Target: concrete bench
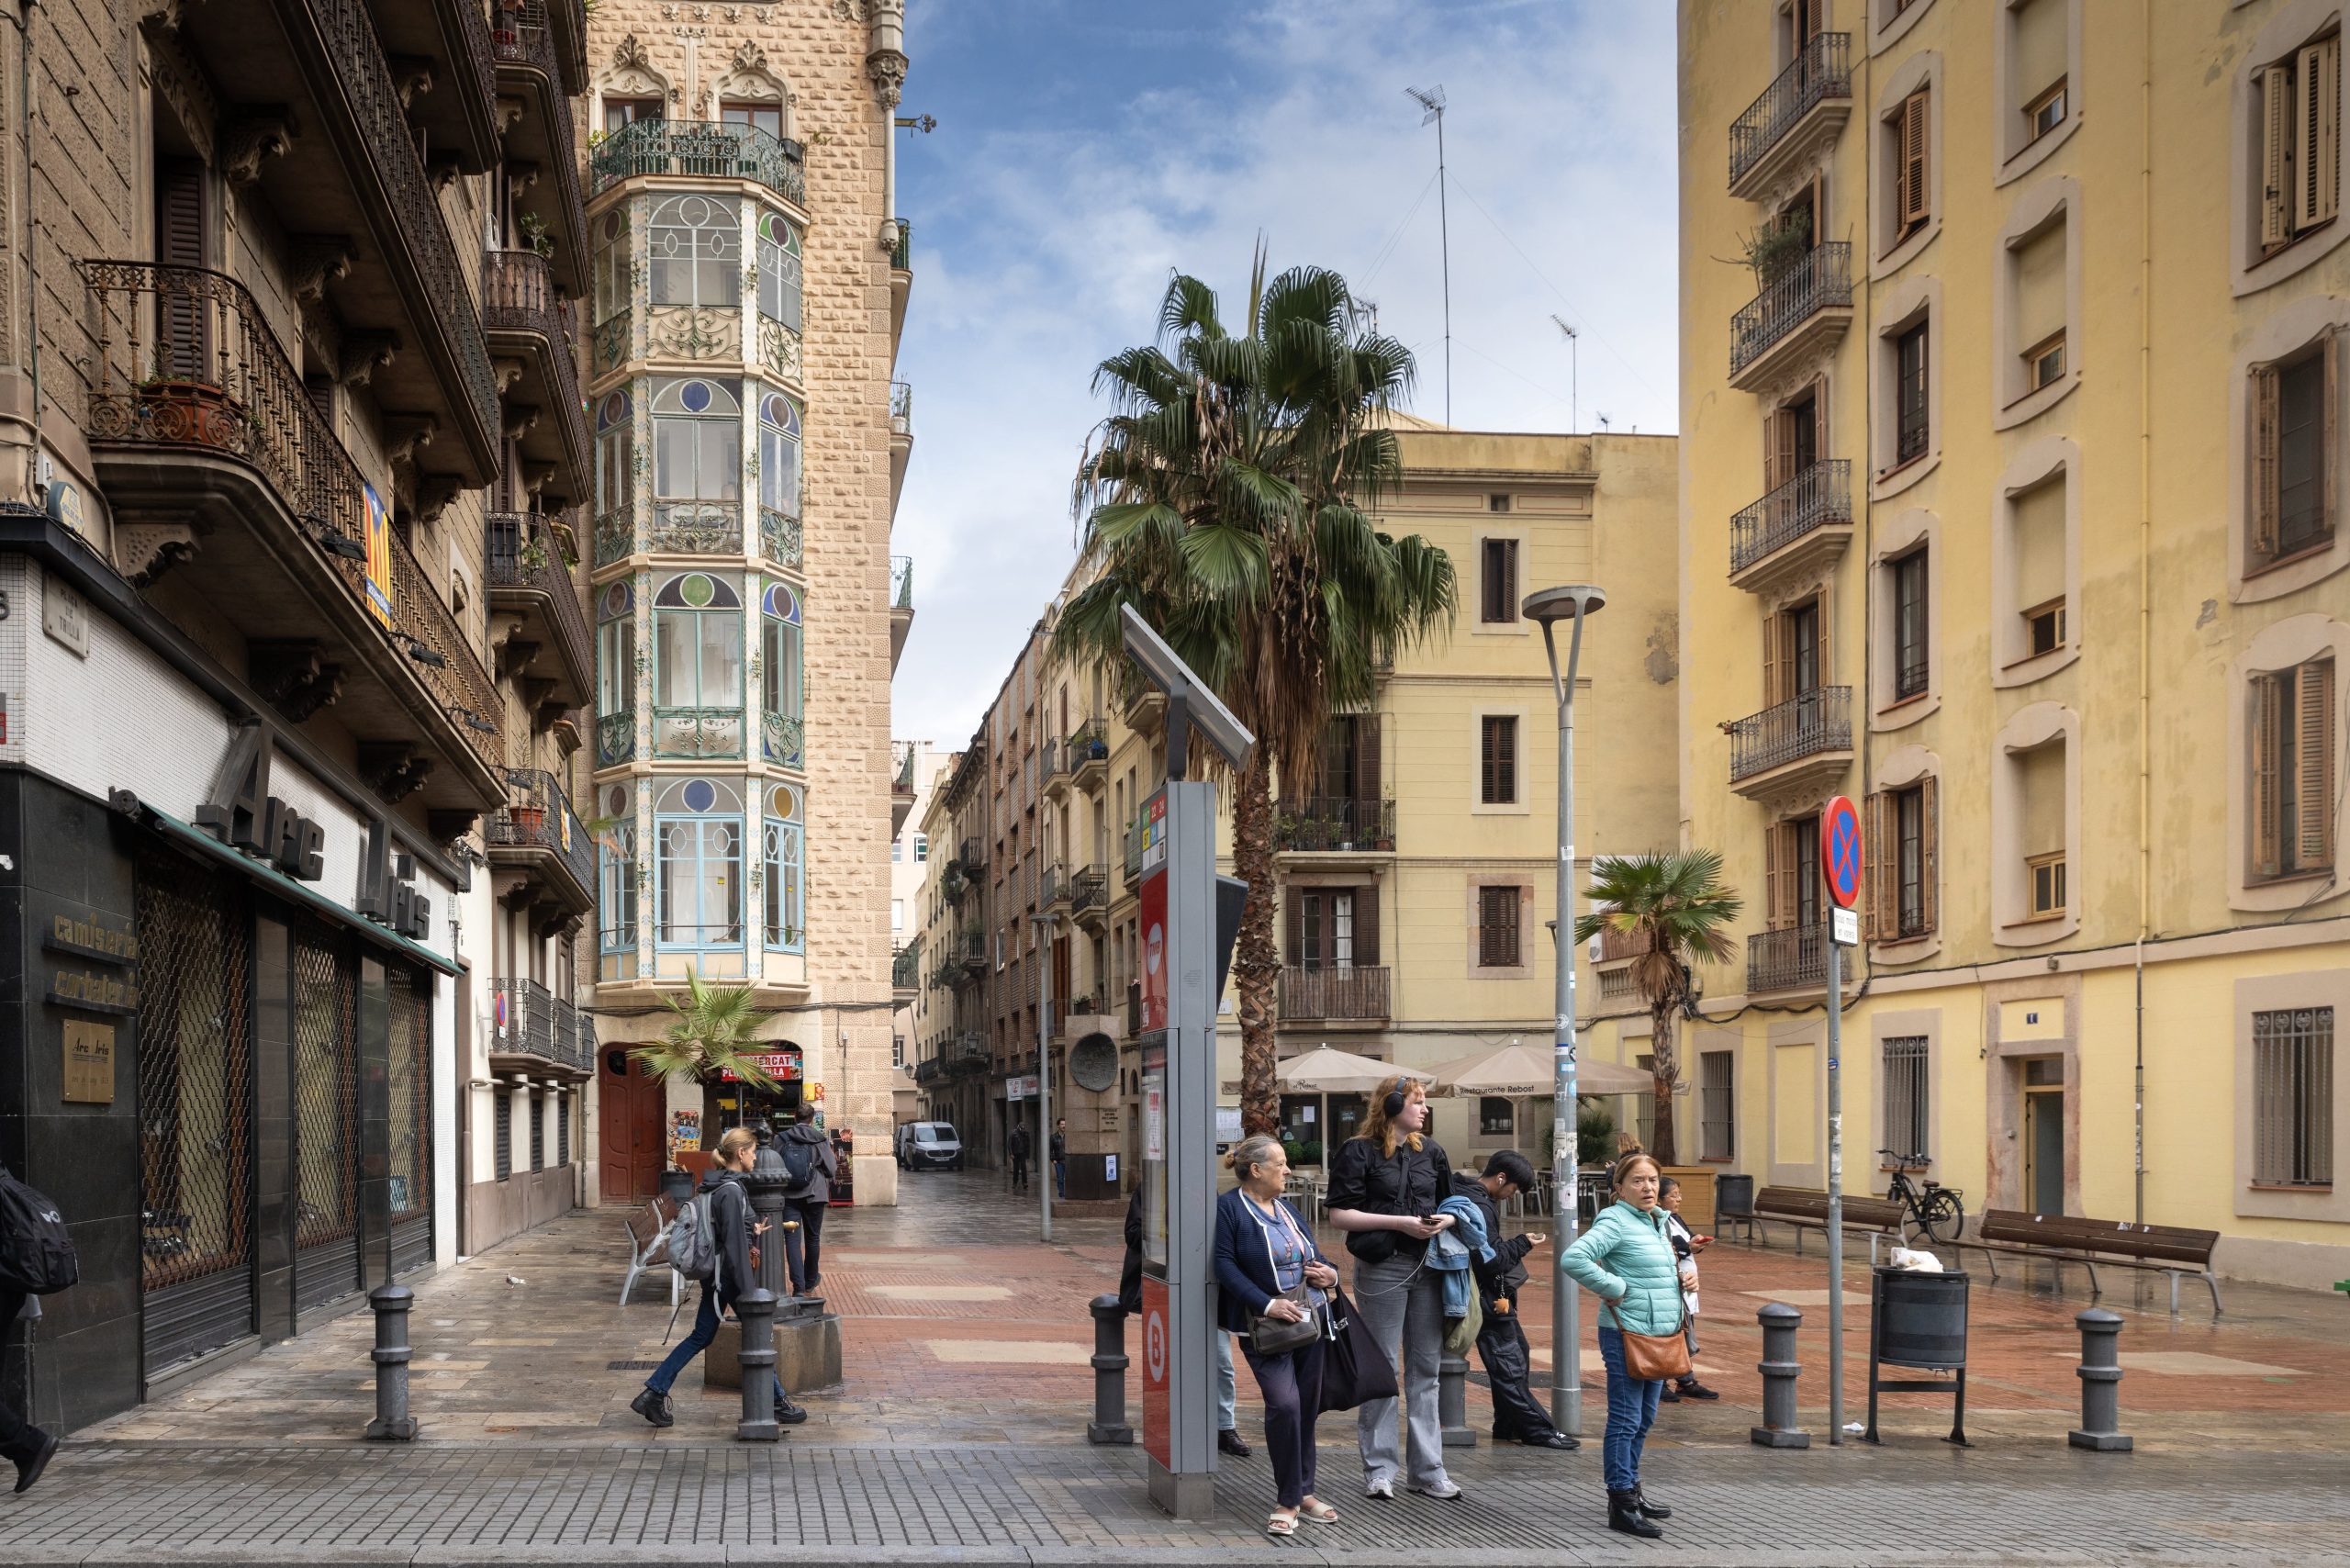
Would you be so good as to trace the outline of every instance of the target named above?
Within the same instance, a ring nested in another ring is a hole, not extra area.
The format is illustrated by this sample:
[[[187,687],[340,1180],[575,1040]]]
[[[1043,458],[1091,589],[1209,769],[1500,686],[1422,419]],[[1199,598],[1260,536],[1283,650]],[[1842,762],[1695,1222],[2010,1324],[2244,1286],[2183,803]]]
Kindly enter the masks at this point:
[[[1975,1236],[1955,1244],[1960,1251],[1970,1248],[1984,1253],[1997,1282],[1997,1255],[2002,1254],[2081,1264],[2088,1272],[2093,1297],[2101,1294],[2096,1271],[2099,1265],[2161,1272],[2169,1276],[2172,1314],[2178,1312],[2178,1282],[2183,1273],[2201,1279],[2210,1294],[2215,1317],[2222,1313],[2220,1294],[2209,1264],[2221,1233],[2215,1231],[2017,1211],[1986,1210],[1981,1216]]]

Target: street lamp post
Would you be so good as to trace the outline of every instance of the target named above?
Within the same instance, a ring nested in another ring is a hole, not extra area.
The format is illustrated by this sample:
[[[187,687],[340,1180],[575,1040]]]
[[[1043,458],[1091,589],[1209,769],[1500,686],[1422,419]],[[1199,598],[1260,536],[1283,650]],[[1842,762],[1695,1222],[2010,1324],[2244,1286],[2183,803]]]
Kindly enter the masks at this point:
[[[1573,700],[1584,620],[1605,606],[1605,593],[1594,585],[1572,585],[1538,590],[1524,600],[1524,614],[1541,623],[1558,711],[1558,774],[1556,908],[1554,929],[1555,983],[1553,1213],[1559,1218],[1554,1248],[1551,1350],[1551,1417],[1561,1432],[1581,1435],[1580,1313],[1576,1287],[1563,1270],[1563,1260],[1577,1233],[1576,1055],[1573,945]],[[1567,665],[1562,678],[1554,638],[1554,623],[1562,619],[1573,622]]]

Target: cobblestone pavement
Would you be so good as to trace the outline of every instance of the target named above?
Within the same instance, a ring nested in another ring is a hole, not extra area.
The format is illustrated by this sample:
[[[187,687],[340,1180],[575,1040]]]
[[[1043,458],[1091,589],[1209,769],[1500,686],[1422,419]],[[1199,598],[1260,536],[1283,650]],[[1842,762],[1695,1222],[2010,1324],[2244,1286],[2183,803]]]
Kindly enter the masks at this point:
[[[0,1500],[0,1562],[822,1561],[1146,1562],[1326,1557],[1346,1561],[1800,1562],[2350,1562],[2350,1352],[2340,1300],[2234,1285],[2223,1320],[2189,1307],[2174,1320],[2160,1289],[2106,1297],[2127,1319],[2122,1408],[2137,1453],[2089,1456],[2064,1445],[2078,1408],[2072,1315],[2087,1303],[2079,1277],[1975,1288],[1966,1451],[1943,1446],[1948,1398],[1886,1395],[1886,1448],[1827,1447],[1821,1260],[1726,1246],[1708,1253],[1700,1363],[1725,1399],[1666,1406],[1650,1445],[1649,1485],[1678,1508],[1662,1548],[1605,1533],[1595,1439],[1605,1404],[1590,1347],[1585,1449],[1569,1456],[1483,1444],[1448,1454],[1464,1500],[1360,1500],[1349,1417],[1323,1427],[1324,1492],[1348,1517],[1280,1544],[1259,1533],[1272,1483],[1262,1455],[1223,1464],[1214,1521],[1169,1522],[1143,1496],[1139,1450],[1089,1448],[1091,1296],[1113,1287],[1120,1257],[1116,1212],[1101,1207],[1057,1215],[1055,1245],[1037,1243],[1033,1201],[1013,1204],[990,1172],[909,1177],[899,1210],[835,1210],[827,1227],[823,1295],[843,1318],[846,1382],[801,1394],[813,1417],[773,1450],[732,1443],[734,1395],[680,1382],[677,1427],[656,1434],[625,1407],[664,1341],[667,1290],[645,1283],[631,1306],[615,1305],[624,1260],[615,1212],[578,1213],[424,1282],[413,1320],[420,1443],[391,1449],[354,1441],[373,1407],[366,1315],[357,1314],[75,1437],[36,1493]],[[1745,1441],[1759,1402],[1757,1307],[1790,1296],[1802,1308],[1807,1452],[1764,1453]],[[1865,1267],[1853,1268],[1848,1327],[1848,1416],[1865,1406]],[[1548,1296],[1535,1293],[1525,1314],[1539,1348],[1547,1344]],[[1470,1425],[1488,1420],[1483,1390],[1471,1389]],[[1246,1375],[1242,1429],[1259,1429]]]

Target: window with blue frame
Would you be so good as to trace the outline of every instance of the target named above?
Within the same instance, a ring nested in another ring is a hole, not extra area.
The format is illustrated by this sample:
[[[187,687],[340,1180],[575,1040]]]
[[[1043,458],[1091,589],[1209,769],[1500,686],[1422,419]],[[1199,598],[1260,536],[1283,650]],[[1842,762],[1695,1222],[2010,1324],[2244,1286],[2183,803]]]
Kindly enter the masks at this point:
[[[596,416],[595,464],[596,508],[599,540],[607,533],[605,520],[613,520],[610,531],[619,548],[608,549],[599,543],[598,560],[615,559],[633,547],[633,430],[632,399],[625,390],[614,390],[600,400]]]
[[[801,510],[801,452],[802,430],[800,410],[791,399],[778,393],[763,394],[759,401],[760,505],[788,517],[799,517]]]
[[[692,193],[667,196],[654,204],[648,223],[651,304],[728,308],[739,307],[741,286],[741,212],[737,202]]]
[[[804,767],[803,700],[804,697],[803,634],[800,602],[789,586],[775,581],[765,588],[762,599],[762,753],[766,761],[789,767]]]
[[[758,218],[757,240],[758,301],[762,315],[779,321],[795,331],[802,330],[802,263],[801,238],[794,227],[779,214],[762,210]]]
[[[654,801],[656,843],[655,932],[656,947],[668,952],[741,951],[744,941],[744,800],[735,783],[696,776],[662,782]]]
[[[657,756],[743,756],[742,713],[744,703],[744,607],[735,582],[710,573],[688,572],[670,577],[656,588],[653,603],[654,639],[655,745]]]
[[[668,377],[653,381],[654,492],[658,499],[739,501],[741,491],[741,408],[738,384],[731,380],[701,377]]]
[[[633,754],[637,649],[633,584],[625,578],[608,584],[597,598],[597,766],[605,767],[628,761]]]
[[[765,945],[771,950],[800,954],[805,951],[804,908],[804,828],[802,791],[790,785],[777,785],[767,790],[763,837]]]
[[[597,790],[599,880],[598,925],[600,980],[610,981],[635,978],[639,933],[639,902],[634,786],[617,782]]]

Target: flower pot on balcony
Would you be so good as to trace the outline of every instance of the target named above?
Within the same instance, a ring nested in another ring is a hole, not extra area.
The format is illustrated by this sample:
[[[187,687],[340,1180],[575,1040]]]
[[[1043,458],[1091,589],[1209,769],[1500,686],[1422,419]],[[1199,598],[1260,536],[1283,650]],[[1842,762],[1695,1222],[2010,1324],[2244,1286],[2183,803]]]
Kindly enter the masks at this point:
[[[242,406],[221,386],[192,378],[166,378],[145,383],[140,389],[143,422],[153,440],[241,450],[247,420]]]
[[[509,821],[518,834],[532,837],[538,836],[543,829],[545,812],[544,808],[536,806],[515,806],[509,809]]]

